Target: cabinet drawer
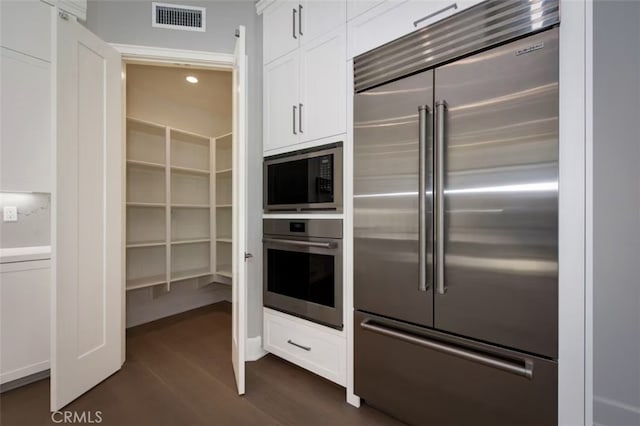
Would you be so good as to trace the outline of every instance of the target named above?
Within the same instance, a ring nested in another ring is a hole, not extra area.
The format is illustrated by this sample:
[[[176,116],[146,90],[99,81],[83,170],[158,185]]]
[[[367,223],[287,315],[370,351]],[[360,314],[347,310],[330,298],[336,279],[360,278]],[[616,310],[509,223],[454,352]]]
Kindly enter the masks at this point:
[[[346,345],[344,336],[341,332],[334,330],[266,308],[264,308],[264,349],[278,356],[343,386],[346,386]]]
[[[460,1],[450,0],[388,0],[352,20],[348,24],[348,57],[352,58],[396,39],[461,11],[481,2],[481,0],[464,0]]]

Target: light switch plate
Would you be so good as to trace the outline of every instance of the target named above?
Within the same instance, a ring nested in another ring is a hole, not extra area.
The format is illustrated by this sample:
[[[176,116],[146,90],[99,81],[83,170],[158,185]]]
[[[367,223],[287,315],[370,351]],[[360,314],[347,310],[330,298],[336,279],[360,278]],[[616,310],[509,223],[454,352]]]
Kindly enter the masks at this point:
[[[18,216],[17,207],[15,206],[5,206],[3,209],[3,218],[4,222],[17,222],[18,220]]]

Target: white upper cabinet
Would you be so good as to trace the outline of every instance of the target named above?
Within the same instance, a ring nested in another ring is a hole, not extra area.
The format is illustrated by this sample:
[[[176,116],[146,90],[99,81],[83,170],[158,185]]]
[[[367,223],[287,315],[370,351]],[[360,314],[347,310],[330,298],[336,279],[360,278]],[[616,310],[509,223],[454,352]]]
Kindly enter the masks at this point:
[[[350,20],[363,13],[375,6],[383,2],[385,0],[356,0],[358,1],[351,0],[347,0],[347,20]]]
[[[363,53],[459,12],[481,2],[482,0],[387,0],[348,22],[348,58],[352,58]]]
[[[67,12],[76,16],[79,20],[85,21],[87,12],[87,0],[57,0],[58,7]]]
[[[265,155],[282,152],[284,148],[340,134],[346,132],[346,14],[347,2],[343,0],[302,0],[297,2],[287,1],[271,2],[264,10],[264,47],[263,148]]]
[[[0,149],[0,191],[50,192],[52,179],[51,170],[52,153],[51,116],[51,71],[50,24],[53,8],[46,4],[35,0],[13,1],[0,0],[1,25],[0,30],[0,116],[0,138],[2,142]]]
[[[344,25],[263,67],[264,68],[264,130],[263,148],[266,154],[278,149],[343,133],[346,129],[346,29]]]
[[[295,51],[265,66],[264,71],[264,118],[263,123],[264,143],[263,148],[265,152],[298,143],[299,97],[299,51]]]
[[[302,44],[312,42],[316,37],[321,36],[334,29],[342,25],[346,22],[346,0],[325,0],[321,1],[315,0],[307,0],[300,3],[299,12],[301,19],[299,29]]]
[[[46,61],[50,61],[51,52],[50,43],[51,36],[50,34],[51,6],[36,0],[0,0],[0,46]]]
[[[310,141],[346,132],[346,35],[345,26],[341,27],[305,45],[300,49],[301,85],[300,118],[299,122],[300,142]]]
[[[289,1],[280,1],[265,9],[263,17],[263,52],[264,64],[268,63],[281,56],[296,49],[299,45],[299,2]]]
[[[266,64],[294,50],[300,46],[315,39],[338,27],[346,22],[346,0],[328,0],[324,1],[312,0],[303,0],[297,1],[281,0],[275,2],[265,9],[263,19],[263,60]]]

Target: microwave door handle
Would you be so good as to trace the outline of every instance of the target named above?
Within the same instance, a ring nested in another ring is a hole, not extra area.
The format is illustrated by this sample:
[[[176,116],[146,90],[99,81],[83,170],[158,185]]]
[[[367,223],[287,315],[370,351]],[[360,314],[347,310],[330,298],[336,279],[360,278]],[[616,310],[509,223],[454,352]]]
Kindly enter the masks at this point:
[[[301,247],[308,247],[321,248],[332,249],[337,247],[337,243],[333,242],[314,242],[308,241],[294,240],[274,238],[263,238],[263,243],[273,243],[282,244]]]

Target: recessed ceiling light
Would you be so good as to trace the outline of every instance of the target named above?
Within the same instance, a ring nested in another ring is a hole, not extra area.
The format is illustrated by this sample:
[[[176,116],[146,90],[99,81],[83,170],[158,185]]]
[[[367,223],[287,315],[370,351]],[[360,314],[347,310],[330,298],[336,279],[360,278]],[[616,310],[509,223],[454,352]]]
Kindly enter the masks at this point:
[[[188,82],[193,84],[198,83],[198,78],[194,76],[190,75],[186,77],[186,79]]]

